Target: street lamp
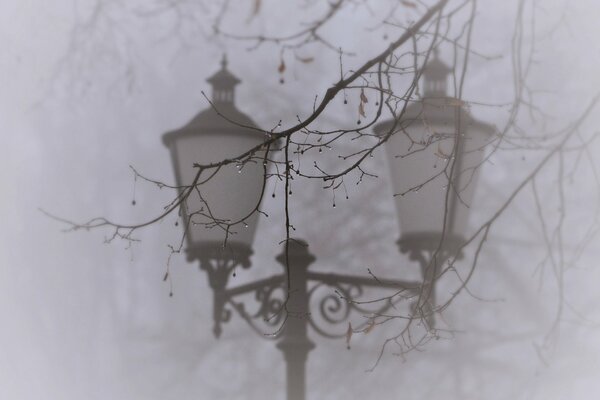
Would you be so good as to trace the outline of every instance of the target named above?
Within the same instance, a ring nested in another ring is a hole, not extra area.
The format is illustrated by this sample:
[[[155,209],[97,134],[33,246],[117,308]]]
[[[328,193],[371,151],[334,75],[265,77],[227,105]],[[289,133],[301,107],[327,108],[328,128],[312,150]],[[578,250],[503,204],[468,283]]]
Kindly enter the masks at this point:
[[[189,195],[182,207],[182,216],[185,223],[188,261],[199,260],[201,270],[206,271],[213,294],[213,332],[219,338],[224,323],[236,312],[258,332],[265,332],[257,326],[264,323],[271,328],[273,335],[260,335],[278,340],[277,346],[284,354],[287,371],[287,399],[303,400],[305,396],[305,364],[309,351],[315,347],[308,334],[309,328],[323,337],[343,337],[347,331],[330,330],[331,326],[347,323],[351,311],[375,315],[383,313],[396,304],[393,300],[387,301],[376,310],[367,310],[353,300],[367,288],[389,291],[396,302],[409,299],[419,299],[416,305],[433,328],[435,268],[428,265],[439,266],[441,260],[460,246],[478,167],[473,169],[484,155],[475,146],[480,136],[470,134],[472,128],[488,135],[492,127],[473,120],[454,99],[445,96],[446,67],[436,58],[429,64],[425,74],[426,91],[422,102],[408,108],[400,120],[381,123],[374,130],[381,136],[400,130],[389,138],[387,145],[395,192],[399,193],[435,171],[444,169],[444,154],[456,154],[457,171],[446,181],[457,188],[445,203],[442,187],[444,180],[442,175],[434,177],[430,184],[417,188],[426,196],[397,197],[396,205],[403,234],[398,243],[402,252],[409,253],[410,258],[421,262],[423,282],[406,281],[309,271],[309,267],[315,260],[304,240],[290,240],[282,253],[276,259],[284,268],[282,273],[250,283],[229,287],[228,282],[236,266],[249,267],[258,213],[253,211],[261,200],[265,178],[264,163],[241,159],[238,165],[229,164]],[[238,156],[264,142],[264,132],[234,106],[234,88],[240,81],[227,70],[227,64],[224,58],[221,70],[207,80],[213,85],[212,107],[202,112],[183,128],[164,134],[163,141],[170,150],[178,187],[192,184],[197,172],[193,163],[208,164]],[[453,134],[456,125],[451,117],[463,120],[465,136]],[[252,294],[257,305],[252,312],[241,299]],[[242,221],[244,228],[228,231],[228,224],[238,220]],[[329,288],[325,296],[318,298],[317,291],[323,287]],[[309,312],[310,301],[318,302],[317,311]],[[443,213],[435,207],[444,208],[444,204],[451,204],[447,212]],[[224,247],[222,242],[225,234],[231,234]],[[436,146],[426,146],[424,140],[431,140]],[[458,151],[452,151],[458,137]]]
[[[223,305],[220,294],[227,284],[229,276],[238,265],[248,269],[258,217],[254,209],[262,198],[264,177],[262,161],[258,153],[250,160],[244,160],[221,167],[213,178],[193,189],[181,208],[187,242],[188,261],[200,259],[202,269],[209,273],[210,285],[215,293],[215,318],[220,319]],[[239,155],[264,142],[264,135],[252,120],[236,108],[234,102],[234,88],[240,81],[228,71],[225,56],[221,63],[221,69],[207,80],[213,86],[212,97],[213,106],[199,113],[187,124],[181,128],[167,133],[163,137],[163,143],[169,148],[175,172],[177,184],[180,188],[192,184],[197,171],[193,164],[200,161],[204,164],[216,163]],[[213,329],[218,337],[222,331],[218,322]],[[240,221],[232,230],[228,231],[228,223]],[[223,239],[227,233],[228,238],[225,247]]]
[[[461,257],[460,247],[464,244],[469,214],[481,165],[484,159],[484,150],[495,131],[494,126],[475,120],[466,109],[464,102],[447,94],[447,79],[452,70],[439,59],[436,51],[423,70],[424,93],[420,101],[411,103],[397,119],[385,121],[375,126],[374,131],[379,137],[389,137],[385,145],[394,191],[395,204],[400,224],[401,236],[397,242],[402,253],[408,253],[411,260],[418,261],[422,270],[424,286],[418,307],[432,328],[434,324],[433,312],[435,305],[435,292],[433,283],[442,264],[452,255]]]

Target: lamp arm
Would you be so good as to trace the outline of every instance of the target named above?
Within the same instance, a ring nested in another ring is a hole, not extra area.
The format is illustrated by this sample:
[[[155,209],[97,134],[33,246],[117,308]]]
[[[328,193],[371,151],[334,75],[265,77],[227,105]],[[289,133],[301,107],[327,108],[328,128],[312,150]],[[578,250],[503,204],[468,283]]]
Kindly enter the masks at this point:
[[[249,293],[258,290],[262,288],[271,286],[283,283],[284,279],[284,274],[279,274],[264,279],[230,288],[225,290],[225,296],[229,298],[232,297]]]
[[[419,290],[422,284],[421,282],[413,281],[395,280],[387,279],[380,279],[373,277],[367,277],[352,275],[346,275],[330,273],[313,272],[309,271],[308,274],[308,279],[318,281],[328,285],[343,284],[349,284],[373,287],[388,288],[411,291],[412,290]]]
[[[387,279],[383,280],[371,277],[314,272],[308,271],[307,279],[318,282],[308,291],[308,297],[316,302],[317,306],[308,316],[308,322],[315,332],[324,337],[331,338],[339,338],[346,335],[345,323],[350,319],[351,312],[375,317],[386,313],[389,309],[394,308],[397,303],[417,296],[422,286],[421,282],[394,280]],[[387,289],[391,291],[388,295],[365,301],[360,301],[366,287]],[[354,328],[359,330],[366,329],[368,324],[374,322],[370,320]],[[319,289],[324,287],[330,288],[324,292]]]

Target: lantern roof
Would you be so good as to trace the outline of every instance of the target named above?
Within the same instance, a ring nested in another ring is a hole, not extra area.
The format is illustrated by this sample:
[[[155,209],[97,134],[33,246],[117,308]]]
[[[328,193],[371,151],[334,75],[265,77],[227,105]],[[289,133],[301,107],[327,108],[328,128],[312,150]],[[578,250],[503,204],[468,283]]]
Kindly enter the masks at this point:
[[[258,127],[250,117],[243,113],[232,105],[230,106],[216,109],[212,107],[201,111],[186,124],[180,128],[173,131],[168,132],[163,135],[163,142],[167,145],[172,140],[182,135],[207,133],[205,134],[220,133],[227,131],[235,131],[236,133],[254,135],[264,137],[264,131],[259,131]]]
[[[241,127],[258,128],[254,121],[247,115],[239,110],[232,104],[230,107],[211,107],[200,112],[193,117],[182,129],[199,128],[219,129],[228,128],[238,129]]]
[[[403,123],[402,125],[398,124],[398,130],[402,126],[406,127],[406,123],[413,121],[423,121],[428,124],[445,125],[454,124],[457,116],[456,111],[459,110],[462,123],[467,127],[481,131],[482,133],[490,136],[496,132],[495,126],[475,119],[470,113],[468,109],[468,104],[462,100],[448,95],[446,85],[448,75],[454,70],[444,63],[439,57],[437,49],[435,49],[433,57],[425,66],[422,74],[424,81],[424,94],[417,100],[408,105],[402,114],[400,119]],[[376,134],[383,133],[392,126],[393,120],[388,120],[380,123],[373,128]]]
[[[206,80],[213,86],[213,98],[210,107],[197,113],[189,122],[178,129],[168,132],[163,135],[163,143],[167,145],[172,140],[181,135],[211,133],[216,133],[228,131],[234,131],[240,134],[245,134],[264,136],[264,132],[259,130],[258,126],[251,118],[236,107],[233,100],[233,94],[234,86],[241,82],[240,80],[227,70],[227,58],[224,56],[221,62],[221,70]]]
[[[457,108],[460,113],[460,119],[464,127],[480,131],[482,134],[490,136],[496,132],[496,126],[480,121],[473,117],[466,107],[465,102],[454,97],[430,98],[425,98],[415,102],[406,107],[399,120],[396,129],[406,128],[408,124],[423,122],[427,124],[442,125],[455,125],[457,114]],[[374,132],[378,135],[385,134],[387,130],[391,128],[394,122],[392,118],[377,124],[374,128]]]

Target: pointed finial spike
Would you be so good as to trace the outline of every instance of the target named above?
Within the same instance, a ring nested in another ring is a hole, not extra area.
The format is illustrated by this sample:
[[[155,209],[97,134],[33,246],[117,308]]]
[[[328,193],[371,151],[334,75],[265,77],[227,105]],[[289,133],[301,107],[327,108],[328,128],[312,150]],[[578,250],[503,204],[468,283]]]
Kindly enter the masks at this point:
[[[223,70],[225,70],[227,67],[228,62],[227,57],[228,56],[224,53],[222,58],[221,65]]]

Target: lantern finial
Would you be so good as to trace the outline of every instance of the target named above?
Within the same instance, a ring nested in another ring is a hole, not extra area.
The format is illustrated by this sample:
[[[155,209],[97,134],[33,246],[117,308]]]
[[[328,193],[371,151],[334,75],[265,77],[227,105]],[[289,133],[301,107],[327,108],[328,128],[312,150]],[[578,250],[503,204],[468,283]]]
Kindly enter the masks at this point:
[[[228,62],[226,54],[223,54],[221,62],[221,69],[209,78],[207,80],[213,87],[213,94],[212,99],[215,104],[233,104],[234,100],[234,87],[241,81],[231,73],[227,68]]]
[[[222,57],[221,64],[222,70],[226,70],[228,62],[226,53],[224,53]]]
[[[446,97],[447,95],[446,89],[448,76],[453,70],[440,60],[438,50],[436,47],[433,51],[433,58],[425,65],[423,73],[425,89],[424,93],[425,97]]]

